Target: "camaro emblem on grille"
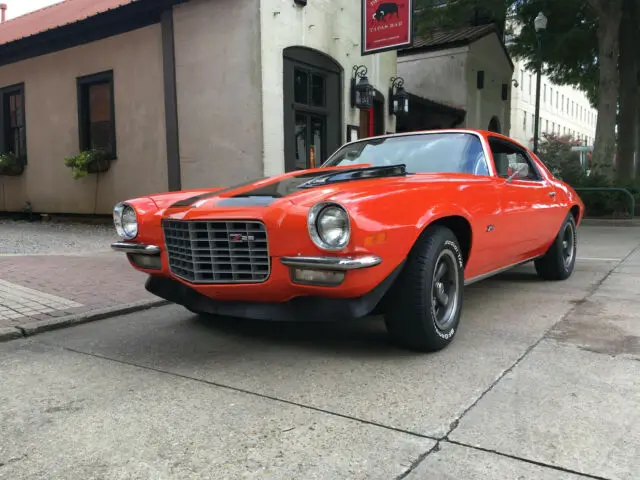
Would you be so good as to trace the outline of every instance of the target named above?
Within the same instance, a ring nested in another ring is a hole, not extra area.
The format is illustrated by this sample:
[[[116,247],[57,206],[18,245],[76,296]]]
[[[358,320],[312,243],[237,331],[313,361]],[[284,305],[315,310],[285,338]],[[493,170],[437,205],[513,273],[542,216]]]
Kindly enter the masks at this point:
[[[255,237],[251,235],[245,235],[238,233],[231,233],[233,234],[229,234],[229,241],[233,243],[252,241],[254,241]]]

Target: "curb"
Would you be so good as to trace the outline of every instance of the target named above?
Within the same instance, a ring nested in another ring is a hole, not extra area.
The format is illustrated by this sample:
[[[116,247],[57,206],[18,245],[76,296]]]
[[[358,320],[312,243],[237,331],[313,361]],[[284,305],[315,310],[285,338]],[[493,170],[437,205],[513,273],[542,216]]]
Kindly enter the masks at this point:
[[[4,328],[0,329],[0,342],[3,342],[28,337],[45,332],[70,327],[121,315],[129,314],[170,304],[170,302],[163,300],[147,300],[118,306],[95,310],[79,314],[74,314],[62,317],[29,322],[15,327]]]
[[[597,226],[620,227],[640,227],[640,221],[637,219],[610,219],[590,218],[586,217],[581,221],[581,225],[588,226]]]

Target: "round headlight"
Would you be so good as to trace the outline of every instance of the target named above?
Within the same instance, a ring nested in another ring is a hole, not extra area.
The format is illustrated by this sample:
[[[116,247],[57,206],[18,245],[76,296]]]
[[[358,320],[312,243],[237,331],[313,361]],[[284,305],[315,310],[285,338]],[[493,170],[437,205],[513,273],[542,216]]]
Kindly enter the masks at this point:
[[[119,204],[114,207],[113,215],[115,228],[119,236],[129,240],[135,238],[138,233],[138,226],[137,217],[134,208],[127,204]]]
[[[310,210],[308,220],[309,233],[314,243],[320,248],[326,250],[340,250],[344,248],[348,245],[350,238],[350,226],[349,215],[343,207],[334,203],[321,203],[316,205]]]

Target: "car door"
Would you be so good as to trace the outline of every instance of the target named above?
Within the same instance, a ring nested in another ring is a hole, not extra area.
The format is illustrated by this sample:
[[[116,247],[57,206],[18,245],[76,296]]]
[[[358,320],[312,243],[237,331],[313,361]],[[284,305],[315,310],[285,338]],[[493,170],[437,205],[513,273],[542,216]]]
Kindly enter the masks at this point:
[[[511,263],[516,263],[530,259],[538,254],[553,234],[550,230],[552,224],[547,220],[557,206],[556,189],[541,173],[524,148],[504,137],[490,136],[488,140],[496,171],[501,205],[497,227],[501,230],[499,237],[502,241],[501,247]]]

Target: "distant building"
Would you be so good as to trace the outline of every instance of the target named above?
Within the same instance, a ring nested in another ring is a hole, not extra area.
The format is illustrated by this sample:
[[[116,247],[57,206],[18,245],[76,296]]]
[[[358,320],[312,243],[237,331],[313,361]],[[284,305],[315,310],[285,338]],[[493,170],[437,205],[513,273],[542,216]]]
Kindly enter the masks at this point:
[[[590,146],[594,144],[597,119],[597,110],[592,107],[585,93],[579,89],[569,86],[560,86],[553,83],[548,76],[543,75],[541,79],[539,135],[546,133],[562,136],[569,135],[580,141],[582,145]],[[527,61],[520,59],[514,59],[515,66],[511,89],[511,125],[510,136],[527,146],[532,147],[534,134],[537,72],[533,70],[527,69],[525,65]],[[518,34],[518,25],[510,18],[509,26]],[[508,46],[512,39],[506,37],[505,41]]]
[[[597,110],[591,107],[589,100],[583,92],[573,87],[555,85],[548,77],[543,76],[541,80],[539,132],[560,135],[570,135],[583,144],[589,146],[594,144],[597,119]],[[515,61],[515,68],[512,87],[511,116],[511,125],[510,136],[529,147],[533,145],[535,114],[536,88],[536,72],[526,69],[523,61]]]

